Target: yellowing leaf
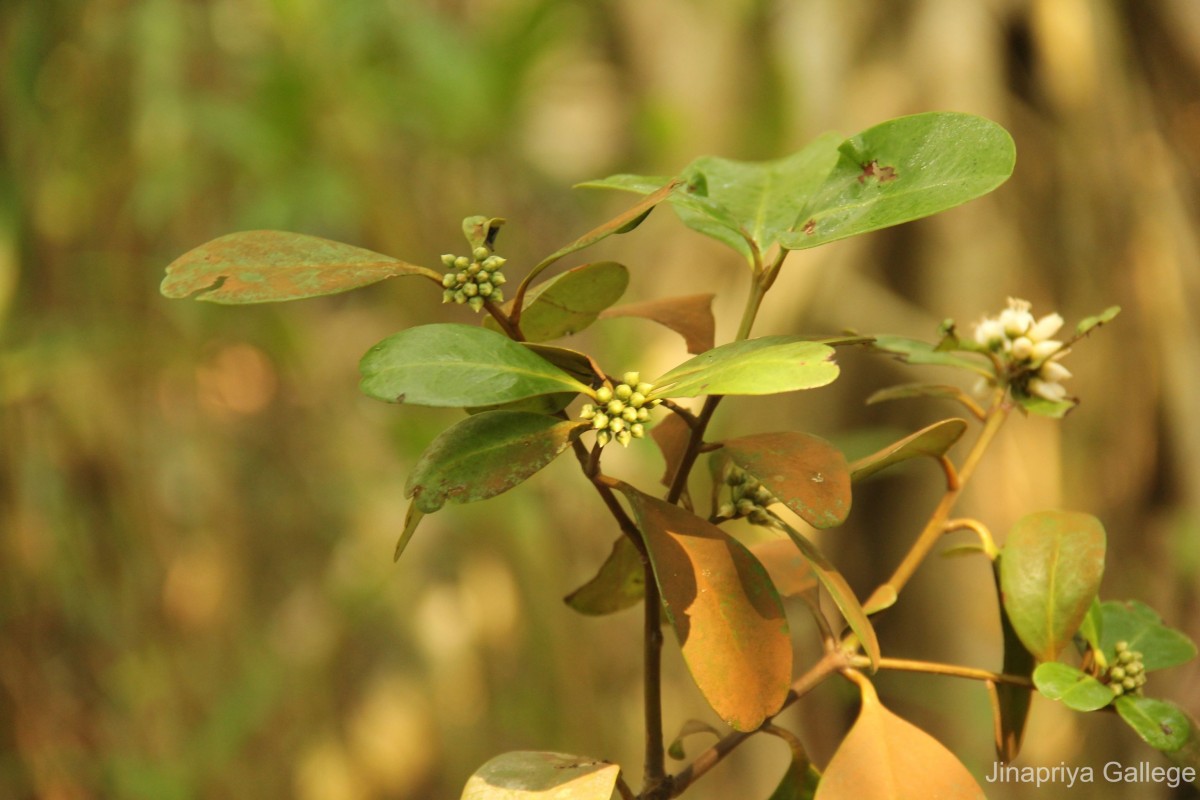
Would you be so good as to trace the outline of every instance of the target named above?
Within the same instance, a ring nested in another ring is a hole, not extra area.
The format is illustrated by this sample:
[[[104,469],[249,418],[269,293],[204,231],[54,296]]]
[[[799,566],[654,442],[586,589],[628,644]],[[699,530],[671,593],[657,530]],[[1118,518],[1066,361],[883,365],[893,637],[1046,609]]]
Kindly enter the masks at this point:
[[[600,314],[601,319],[628,316],[650,319],[684,336],[688,352],[695,354],[706,352],[714,347],[715,321],[711,307],[714,294],[700,294],[632,303],[607,309]]]
[[[930,735],[885,708],[868,679],[855,675],[862,692],[862,705],[858,718],[837,750],[823,774],[814,800],[985,800],[985,794],[969,772],[955,756]]]
[[[648,550],[659,590],[692,677],[710,705],[730,726],[738,730],[753,730],[781,708],[789,690],[792,668],[792,648],[782,603],[764,568],[744,546],[707,521],[687,511],[622,485],[621,489],[630,502]]]
[[[724,444],[725,451],[734,463],[756,478],[781,502],[811,525],[821,529],[841,525],[845,520],[851,507],[850,472],[845,458],[841,451],[819,437],[799,432],[787,431],[761,434],[727,440]]]

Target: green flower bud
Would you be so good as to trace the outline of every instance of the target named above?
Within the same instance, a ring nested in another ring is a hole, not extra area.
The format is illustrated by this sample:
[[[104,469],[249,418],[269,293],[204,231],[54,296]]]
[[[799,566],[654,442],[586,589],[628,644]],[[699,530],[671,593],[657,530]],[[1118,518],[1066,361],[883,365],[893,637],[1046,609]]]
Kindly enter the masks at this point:
[[[453,254],[443,254],[440,258],[444,266],[450,268],[455,266],[456,258]]]
[[[464,270],[468,267],[471,262],[471,260],[464,256],[460,256],[455,259],[454,263],[454,267],[460,270]]]
[[[1130,691],[1138,688],[1137,684],[1136,679],[1130,677],[1126,677],[1121,683],[1125,690]]]
[[[466,283],[462,288],[463,293],[469,297],[474,297],[478,294],[479,288],[477,284],[473,283]]]
[[[731,503],[722,503],[718,509],[717,513],[719,517],[731,518],[735,516],[736,512],[734,507]]]
[[[602,430],[597,433],[596,440],[597,444],[601,447],[605,446],[610,441],[611,437],[607,430]]]
[[[604,412],[596,412],[592,420],[594,429],[603,429],[609,427],[609,418]]]
[[[608,428],[615,433],[619,433],[625,429],[625,421],[619,417],[610,420]]]
[[[475,248],[472,253],[473,258],[477,261],[482,261],[488,258],[491,252],[485,247],[480,246]]]
[[[625,407],[621,413],[621,418],[630,423],[637,423],[637,409],[630,407]]]
[[[620,399],[614,398],[607,403],[607,409],[610,414],[616,416],[622,414],[626,407]]]
[[[1114,666],[1109,671],[1109,677],[1115,681],[1121,681],[1125,679],[1126,675],[1126,670],[1120,666]]]
[[[754,500],[761,505],[766,505],[774,501],[775,499],[771,492],[760,484],[754,492]]]
[[[1140,673],[1135,676],[1135,680],[1139,688],[1145,685],[1147,681],[1147,677],[1145,673]]]
[[[648,395],[654,388],[653,384],[646,382],[637,382],[634,390],[644,395]]]
[[[1124,694],[1124,687],[1119,683],[1112,683],[1110,687],[1114,695],[1119,697]]]
[[[586,420],[594,418],[597,412],[595,406],[591,404],[584,404],[580,410],[580,417]]]
[[[1123,650],[1118,653],[1118,661],[1123,664],[1129,664],[1137,660],[1134,652],[1127,650]]]
[[[640,382],[640,373],[635,371],[625,372],[622,378],[622,382],[632,387],[637,386]]]
[[[462,304],[467,302],[467,298],[460,288],[459,290],[454,290],[454,302],[458,304]]]
[[[442,303],[448,303],[454,300],[456,292],[453,290],[448,288],[443,291],[443,298]]]
[[[1124,651],[1128,650],[1129,645],[1127,641],[1122,640],[1115,643],[1115,649],[1118,654]]]
[[[1136,661],[1129,664],[1125,669],[1126,672],[1131,675],[1138,675],[1144,673],[1144,665],[1140,662]]]
[[[479,274],[481,269],[480,264],[473,262],[466,267],[467,274],[471,276],[475,276]]]
[[[736,506],[739,515],[744,516],[748,515],[754,511],[757,507],[751,500],[743,498],[743,499],[737,501]]]
[[[617,432],[616,439],[623,447],[627,447],[631,440],[631,433],[626,430]]]
[[[463,284],[467,283],[469,279],[469,275],[464,271],[459,271],[455,276],[455,280],[457,284]]]
[[[468,303],[474,312],[479,313],[482,309],[484,305],[484,300],[480,297],[477,296],[469,298]]]
[[[492,255],[483,260],[483,266],[489,270],[496,270],[501,268],[507,263],[506,259],[495,255]]]
[[[625,401],[629,400],[634,391],[631,386],[625,383],[621,383],[615,387],[615,394],[617,398]]]
[[[735,467],[726,474],[726,483],[731,486],[739,486],[747,480],[747,474],[743,471]]]
[[[478,283],[478,292],[480,296],[487,297],[493,293],[494,287],[490,282],[486,282]]]
[[[504,298],[503,293],[500,289],[494,289],[491,295],[491,300],[494,302],[499,303],[503,302]],[[493,276],[493,280],[492,282],[494,286],[496,285],[494,278],[500,276]]]
[[[637,409],[637,420],[640,422],[644,422],[648,421],[649,417],[649,413],[647,409],[643,407]]]
[[[456,281],[456,277],[454,273],[446,273],[443,277],[442,281],[442,285],[447,289],[451,288],[455,285]]]
[[[629,396],[627,401],[636,408],[642,407],[646,401],[645,395],[643,393],[634,391]]]
[[[630,432],[633,438],[643,438],[645,434],[645,429],[643,424],[634,422],[630,427]]]
[[[752,524],[761,525],[769,525],[772,523],[772,519],[768,513],[763,508],[754,508],[749,515],[749,520]]]
[[[503,274],[498,272],[494,272],[491,276],[491,281],[494,285],[498,286],[502,285],[507,281]]]
[[[613,391],[611,387],[607,385],[603,385],[596,390],[595,397],[597,401],[603,404],[606,404],[613,399]]]

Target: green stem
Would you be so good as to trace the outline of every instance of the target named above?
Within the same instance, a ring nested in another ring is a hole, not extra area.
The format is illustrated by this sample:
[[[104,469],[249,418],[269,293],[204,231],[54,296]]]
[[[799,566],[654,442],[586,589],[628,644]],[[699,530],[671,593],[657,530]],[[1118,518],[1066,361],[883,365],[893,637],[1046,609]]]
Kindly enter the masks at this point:
[[[876,664],[878,669],[884,669],[942,675],[1009,684],[1029,688],[1033,687],[1033,681],[1025,676],[1004,674],[976,668],[927,661],[881,657]],[[870,660],[864,656],[854,656],[851,660],[852,665],[858,668],[871,668]]]

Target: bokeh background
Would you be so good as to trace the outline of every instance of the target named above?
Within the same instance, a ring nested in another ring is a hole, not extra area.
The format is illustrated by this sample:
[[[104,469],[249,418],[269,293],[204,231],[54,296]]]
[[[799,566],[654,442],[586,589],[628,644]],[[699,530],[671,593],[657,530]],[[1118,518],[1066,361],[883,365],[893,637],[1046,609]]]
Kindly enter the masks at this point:
[[[0,11],[0,796],[15,798],[454,798],[477,765],[506,749],[551,749],[613,759],[641,776],[639,613],[582,619],[560,602],[600,564],[615,534],[567,458],[507,496],[429,517],[399,565],[389,558],[406,510],[402,485],[419,451],[455,413],[380,405],[356,393],[356,359],[375,341],[407,324],[471,318],[422,282],[398,280],[347,295],[278,306],[226,307],[163,299],[156,290],[165,265],[189,248],[234,229],[279,228],[327,236],[436,267],[439,253],[463,251],[459,220],[475,213],[508,218],[499,243],[512,275],[630,203],[631,197],[571,190],[571,183],[620,171],[670,174],[702,153],[754,160],[785,155],[830,128],[849,134],[896,115],[943,108],[985,114],[1013,132],[1019,154],[1015,177],[993,195],[935,218],[792,256],[755,333],[855,330],[931,337],[945,316],[968,324],[1017,294],[1070,321],[1119,303],[1125,312],[1070,356],[1080,407],[1061,424],[1017,417],[1007,426],[961,508],[1002,534],[1022,513],[1054,506],[1092,511],[1111,536],[1105,598],[1139,597],[1200,640],[1200,368],[1200,6],[1191,0],[918,0],[890,4],[825,0],[373,0],[5,0]],[[936,401],[864,407],[871,390],[900,380],[954,378],[850,352],[836,386],[800,397],[727,402],[715,426],[723,433],[800,427],[839,442],[851,455],[957,411]],[[987,567],[978,560],[932,560],[879,625],[887,653],[999,668],[998,622]],[[745,290],[744,264],[659,210],[638,230],[583,255],[622,260],[635,273],[628,299],[716,291],[719,338],[732,335]],[[848,526],[820,538],[861,592],[888,573],[937,499],[937,469],[919,463],[862,487]],[[887,705],[939,736],[980,776],[992,770],[991,721],[980,684],[920,676],[880,678]],[[1021,764],[1166,763],[1110,714],[1071,715],[1037,701]],[[594,348],[611,373],[639,366],[649,375],[684,358],[681,341],[643,321],[607,320],[571,345]],[[785,747],[759,736],[690,792],[689,798],[766,797],[785,767]],[[823,765],[855,714],[854,692],[834,680],[783,716]],[[671,645],[667,645],[666,728],[696,716],[714,722]],[[989,787],[991,797],[1164,798],[1165,788],[1097,784],[1082,790]],[[1200,672],[1195,664],[1155,675],[1149,688],[1200,717]],[[652,486],[662,463],[646,446],[611,459],[614,470]],[[817,650],[811,630],[796,624],[801,660]]]

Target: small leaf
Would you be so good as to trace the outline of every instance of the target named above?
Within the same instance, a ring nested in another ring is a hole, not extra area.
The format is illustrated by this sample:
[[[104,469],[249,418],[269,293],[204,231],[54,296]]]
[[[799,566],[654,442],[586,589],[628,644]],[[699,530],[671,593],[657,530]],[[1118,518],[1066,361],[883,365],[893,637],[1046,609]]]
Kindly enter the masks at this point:
[[[1117,712],[1121,717],[1140,737],[1154,748],[1164,751],[1172,751],[1181,748],[1189,738],[1190,722],[1186,714],[1169,702],[1136,695],[1123,695],[1115,701]]]
[[[907,363],[917,365],[929,365],[946,366],[969,371],[989,378],[993,378],[993,370],[983,362],[954,353],[938,350],[936,345],[921,340],[889,335],[874,336],[872,347],[877,350],[898,356]]]
[[[780,521],[781,528],[787,533],[801,553],[810,563],[818,579],[829,594],[831,598],[862,645],[873,667],[878,663],[881,653],[876,633],[866,613],[852,589],[841,574],[816,546],[792,527]]]
[[[621,264],[606,261],[587,264],[573,268],[532,288],[526,295],[524,310],[520,318],[520,330],[528,342],[543,342],[574,334],[590,326],[602,311],[617,301],[625,291],[629,278],[628,270]],[[490,316],[484,320],[484,326],[499,331],[499,324]],[[512,302],[505,305],[506,314],[512,312]]]
[[[443,277],[438,272],[364,249],[309,235],[267,230],[231,233],[193,249],[170,264],[160,288],[162,294],[171,298],[194,296],[198,300],[227,304],[274,302],[315,297],[343,292],[401,275],[421,275],[440,284]]]
[[[780,709],[788,693],[792,667],[792,649],[783,605],[764,568],[744,546],[715,526],[685,510],[649,496],[623,484],[621,488],[632,507],[651,558],[658,587],[691,674],[702,694],[722,719],[736,730],[753,730]]]
[[[965,420],[954,418],[934,423],[877,452],[859,459],[850,464],[849,468],[853,481],[860,481],[892,465],[913,458],[922,457],[941,458],[958,441],[968,428],[968,424]]]
[[[1041,661],[1053,661],[1077,631],[1095,596],[1103,573],[1105,554],[1105,531],[1099,520],[1088,514],[1059,511],[1046,511],[1028,515],[1017,522],[1010,532],[1000,557],[1000,572],[1004,606],[1017,634],[1028,649]]]
[[[897,118],[868,129],[842,143],[836,165],[801,210],[796,231],[780,237],[784,248],[802,249],[928,216],[961,204],[994,190],[1012,174],[1016,151],[1011,137],[1002,127],[984,118],[960,113],[933,112]]]
[[[1146,672],[1163,669],[1185,663],[1197,655],[1196,645],[1183,633],[1162,624],[1158,614],[1147,606],[1137,601],[1107,601],[1100,604],[1101,630],[1101,649],[1110,660],[1115,656],[1116,642],[1127,641],[1130,650],[1141,652],[1143,656],[1142,663]]]
[[[493,248],[497,236],[501,227],[505,224],[506,220],[501,218],[491,218],[484,216],[472,216],[464,219],[462,225],[463,233],[472,250],[480,247]]]
[[[1009,763],[1016,758],[1020,750],[1032,700],[1032,689],[1007,683],[993,684],[989,682],[989,691],[993,706],[995,743],[997,754],[1002,761]],[[1037,661],[1016,634],[1003,603],[1000,583],[999,564],[993,561],[992,565],[993,581],[998,600],[1004,650],[1002,670],[1006,674],[1031,678]]]
[[[516,751],[497,756],[486,763],[470,777],[459,800],[610,800],[615,788],[620,769],[617,765],[602,761],[552,752]]]
[[[668,755],[675,760],[684,760],[686,755],[683,745],[684,739],[695,734],[704,733],[720,738],[720,732],[710,724],[696,719],[689,719],[683,725],[675,738],[668,747]]]
[[[1066,399],[1058,401],[1054,401],[1039,397],[1026,394],[1014,394],[1014,398],[1022,409],[1026,412],[1054,419],[1061,419],[1078,405],[1077,401],[1073,399]]]
[[[781,502],[811,525],[821,529],[842,525],[851,508],[850,473],[843,453],[821,438],[808,434],[788,431],[753,435],[724,441],[724,450],[734,463],[756,478]]]
[[[684,336],[688,352],[697,354],[706,352],[714,347],[715,321],[711,308],[711,302],[715,296],[711,294],[694,295],[633,303],[607,309],[600,314],[601,319],[620,317],[640,317],[654,321]]]
[[[976,418],[983,418],[983,412],[978,403],[959,387],[947,385],[919,383],[908,383],[879,390],[868,397],[866,401],[867,405],[900,399],[908,399],[922,397],[932,397],[952,400],[959,403],[969,410]]]
[[[388,337],[370,349],[360,361],[361,390],[369,396],[388,402],[451,407],[480,406],[510,402],[540,395],[587,391],[587,387],[520,344],[500,334],[477,327],[454,324],[433,324],[411,328]]]
[[[1060,700],[1068,707],[1076,711],[1089,712],[1102,708],[1110,704],[1114,698],[1113,690],[1093,677],[1072,666],[1058,662],[1048,662],[1040,665],[1033,671],[1033,680],[1039,691],[1045,696],[1053,700]]]
[[[833,349],[825,345],[792,336],[771,336],[738,341],[713,349],[674,368],[658,378],[651,396],[656,398],[689,397],[704,395],[763,395],[819,387],[832,382],[838,376],[838,366],[832,361]]]
[[[563,599],[565,603],[579,613],[591,616],[607,615],[634,606],[643,600],[645,595],[645,573],[638,551],[626,536],[621,535],[615,542],[609,555],[595,576],[582,586]]]
[[[767,725],[763,731],[782,739],[789,745],[792,755],[788,768],[777,787],[768,800],[812,800],[820,782],[821,774],[811,762],[799,739],[791,732],[773,725]]]
[[[952,753],[927,733],[891,712],[881,704],[875,690],[866,679],[856,675],[862,694],[862,705],[858,718],[838,748],[823,774],[815,796],[816,800],[903,800],[933,798],[945,798],[955,800],[985,800],[985,794],[968,771]]]
[[[1119,314],[1121,310],[1120,306],[1115,305],[1106,309],[1098,315],[1086,317],[1077,324],[1075,335],[1076,338],[1084,336],[1091,332],[1094,329],[1110,322]]]
[[[406,512],[405,522],[405,526],[394,550],[394,562],[398,561],[419,524],[425,514],[417,508],[417,504],[415,501],[410,503]]]
[[[1099,666],[1103,668],[1107,666],[1107,661],[1104,657],[1102,639],[1103,625],[1101,604],[1097,596],[1092,602],[1080,626],[1078,634],[1088,645],[1093,651],[1098,660]]]
[[[467,417],[441,433],[422,454],[409,477],[405,494],[413,498],[417,509],[427,514],[436,511],[446,502],[465,503],[486,499],[506,491],[522,482],[554,460],[589,423],[555,418],[526,412],[490,411]]]

